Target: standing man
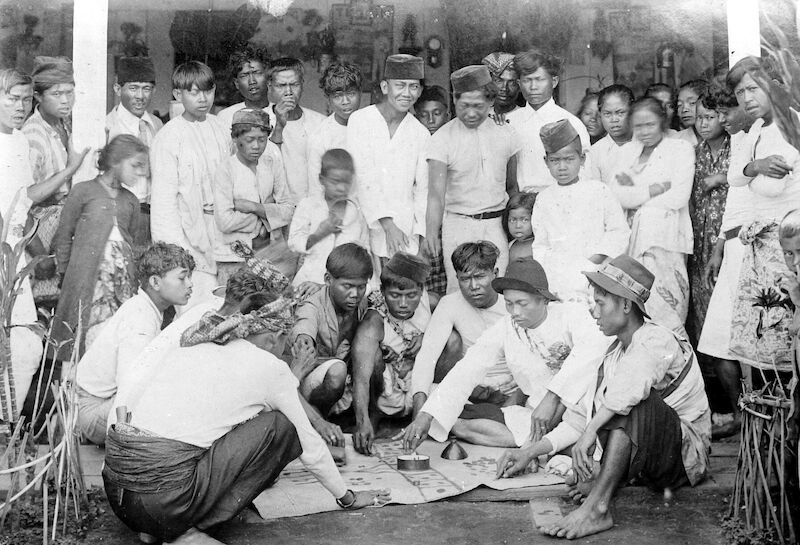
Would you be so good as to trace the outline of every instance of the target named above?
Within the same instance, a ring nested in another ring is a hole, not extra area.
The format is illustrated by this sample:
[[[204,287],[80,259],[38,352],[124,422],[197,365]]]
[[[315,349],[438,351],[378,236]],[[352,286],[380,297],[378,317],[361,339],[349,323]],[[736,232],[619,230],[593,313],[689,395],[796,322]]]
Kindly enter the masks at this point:
[[[481,62],[488,68],[491,74],[493,83],[497,86],[498,90],[492,111],[488,116],[500,125],[506,123],[505,115],[518,109],[517,101],[520,91],[517,73],[514,68],[514,55],[503,52],[494,52],[483,58]]]
[[[244,48],[236,51],[231,55],[228,64],[229,72],[236,88],[244,100],[220,111],[217,115],[218,119],[229,132],[232,125],[234,113],[242,109],[262,109],[267,112],[270,104],[268,96],[267,73],[270,63],[265,50],[248,45]]]
[[[161,120],[150,114],[148,110],[155,88],[155,71],[152,59],[148,57],[121,57],[117,66],[116,81],[113,86],[114,92],[120,103],[110,111],[106,118],[106,126],[108,142],[121,133],[138,137],[148,148],[152,145],[155,135],[163,126]],[[137,231],[134,235],[134,244],[143,248],[150,243],[150,177],[141,177],[135,186],[129,188],[139,200],[142,214]]]
[[[487,118],[498,91],[486,66],[478,65],[458,69],[451,76],[457,118],[447,123],[430,138],[427,153],[429,169],[429,191],[427,197],[426,232],[431,234],[426,240],[426,249],[431,256],[443,251],[448,293],[458,290],[458,282],[450,256],[460,243],[487,239],[501,249],[497,264],[500,274],[504,273],[508,260],[507,238],[502,226],[502,219],[509,193],[517,192],[516,167],[516,156],[521,147],[517,135],[510,127],[499,126]],[[441,226],[442,231],[441,248],[437,236]]]
[[[325,119],[323,115],[315,111],[301,107],[299,103],[303,95],[304,74],[302,62],[294,57],[274,60],[269,71],[268,92],[269,101],[274,105],[269,110],[271,121],[274,128],[270,140],[280,147],[288,184],[292,199],[296,203],[308,195],[309,184],[308,169],[308,146],[311,135],[316,133]]]
[[[522,140],[522,150],[519,157],[518,172],[518,184],[521,191],[536,193],[556,183],[547,166],[545,159],[545,150],[539,133],[545,124],[565,119],[571,123],[580,137],[582,149],[588,149],[591,145],[590,138],[584,125],[577,117],[557,105],[553,99],[553,93],[559,82],[559,75],[561,71],[561,60],[552,55],[534,49],[517,54],[514,58],[513,63],[519,77],[520,88],[528,104],[508,114],[506,118],[519,134]]]
[[[355,112],[348,123],[347,145],[355,163],[358,180],[358,198],[370,230],[370,248],[376,257],[388,259],[398,251],[416,254],[419,250],[420,239],[425,236],[425,213],[427,204],[428,176],[425,160],[425,150],[430,133],[416,118],[411,111],[422,90],[421,80],[425,77],[423,58],[402,54],[387,57],[384,75],[380,83],[383,99],[380,103]]]

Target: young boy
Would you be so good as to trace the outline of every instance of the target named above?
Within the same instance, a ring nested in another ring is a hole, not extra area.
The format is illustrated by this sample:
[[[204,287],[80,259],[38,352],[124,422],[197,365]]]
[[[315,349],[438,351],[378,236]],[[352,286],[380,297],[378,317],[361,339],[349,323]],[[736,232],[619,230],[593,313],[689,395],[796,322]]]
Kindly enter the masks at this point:
[[[322,155],[327,151],[333,149],[345,149],[347,141],[347,127],[349,119],[352,113],[359,109],[362,97],[361,89],[363,82],[361,71],[356,65],[345,62],[339,62],[330,65],[325,71],[320,81],[320,85],[328,101],[328,106],[331,113],[320,125],[314,134],[310,135],[308,151],[308,166],[309,196],[321,194],[321,187],[314,182],[319,178]]]
[[[217,269],[214,251],[219,234],[214,219],[213,177],[217,167],[230,153],[230,136],[216,118],[209,113],[213,105],[215,92],[214,75],[209,67],[197,61],[191,61],[178,66],[172,74],[173,96],[183,105],[184,113],[170,121],[156,134],[151,151],[152,190],[151,195],[151,228],[153,240],[174,243],[188,250],[195,260],[197,268],[193,275],[194,293],[185,309],[210,298],[211,292],[218,283],[216,277]]]
[[[419,257],[399,251],[386,263],[381,272],[381,290],[370,295],[370,308],[359,327],[353,344],[353,406],[355,413],[357,430],[353,437],[354,446],[360,453],[371,454],[375,428],[384,416],[402,417],[411,414],[413,405],[412,372],[415,358],[420,348],[423,334],[430,322],[432,306],[438,300],[424,292],[424,284],[429,272],[429,265]]]
[[[550,54],[534,49],[517,54],[513,61],[514,68],[518,75],[520,89],[526,100],[526,106],[509,112],[505,118],[521,137],[523,146],[520,154],[517,174],[519,189],[526,192],[538,193],[545,188],[556,183],[549,171],[544,158],[545,152],[540,136],[540,130],[545,124],[561,120],[568,120],[579,135],[583,149],[590,149],[590,138],[585,127],[577,117],[557,105],[553,99],[553,93],[558,84],[562,65],[561,60]]]
[[[415,116],[429,131],[431,136],[450,119],[449,104],[446,91],[442,87],[435,85],[424,87],[423,91],[414,106]]]
[[[270,64],[267,50],[248,45],[236,51],[230,57],[228,63],[229,74],[238,92],[244,100],[220,111],[217,115],[218,119],[227,130],[233,123],[234,114],[243,109],[259,109],[268,111],[270,105],[268,96],[267,75]]]
[[[215,248],[218,271],[217,280],[220,285],[225,285],[230,274],[241,265],[243,259],[235,254],[230,244],[238,240],[256,251],[270,244],[272,232],[288,224],[294,210],[282,165],[269,154],[264,154],[271,129],[268,114],[260,109],[241,109],[233,115],[231,134],[236,148],[235,155],[225,158],[220,164],[214,177],[214,218],[221,233]]]
[[[329,149],[321,156],[321,169],[317,176],[323,189],[323,195],[312,195],[304,199],[299,203],[292,219],[288,240],[289,248],[305,257],[292,282],[295,287],[305,282],[312,282],[320,285],[324,283],[325,263],[332,250],[337,246],[351,242],[368,248],[369,240],[367,226],[359,207],[350,197],[350,193],[354,175],[354,167],[351,155],[343,149]]]
[[[508,195],[517,191],[516,164],[521,145],[516,132],[506,125],[499,126],[487,117],[498,92],[485,65],[475,65],[456,70],[451,76],[457,118],[449,122],[430,138],[427,151],[429,190],[427,198],[426,233],[433,235],[442,230],[442,242],[440,247],[435,236],[426,238],[426,248],[429,255],[443,254],[447,277],[447,293],[457,291],[458,283],[450,257],[460,243],[478,240],[489,240],[501,250],[497,265],[501,275],[508,264],[508,245],[502,222]]]
[[[126,366],[135,359],[162,329],[165,310],[174,305],[186,305],[192,292],[192,273],[195,267],[194,259],[187,251],[173,244],[156,242],[145,250],[137,265],[137,272],[141,287],[138,293],[122,304],[115,314],[111,317],[78,363],[76,374],[76,383],[78,387],[78,426],[84,439],[100,446],[105,443],[107,418],[115,400],[118,368]]]
[[[353,243],[347,243],[333,248],[327,259],[323,288],[309,296],[299,304],[295,312],[295,323],[288,337],[289,345],[297,350],[305,346],[312,346],[316,355],[311,368],[293,369],[300,382],[300,394],[311,404],[305,407],[311,422],[329,444],[344,446],[344,437],[339,427],[326,421],[328,414],[341,412],[350,405],[349,399],[341,399],[345,391],[351,347],[357,326],[366,311],[365,295],[368,282],[373,274],[372,258],[365,248]]]
[[[424,63],[423,58],[400,54],[389,56],[386,61],[381,87],[384,98],[379,104],[364,108],[353,114],[348,122],[347,149],[353,157],[358,175],[357,198],[370,228],[370,246],[374,256],[387,260],[398,251],[418,252],[420,240],[425,234],[425,215],[428,180],[425,158],[425,147],[430,136],[429,131],[412,115],[411,110],[422,89],[421,81],[424,77]]]
[[[626,250],[630,233],[622,208],[606,185],[599,181],[582,179],[579,173],[585,157],[579,134],[566,119],[543,126],[540,133],[546,154],[545,158],[549,171],[558,184],[545,188],[537,197],[532,216],[534,239],[532,246],[533,257],[542,264],[552,282],[552,290],[564,300],[588,301],[588,286],[581,271],[601,262],[599,255],[618,255]]]

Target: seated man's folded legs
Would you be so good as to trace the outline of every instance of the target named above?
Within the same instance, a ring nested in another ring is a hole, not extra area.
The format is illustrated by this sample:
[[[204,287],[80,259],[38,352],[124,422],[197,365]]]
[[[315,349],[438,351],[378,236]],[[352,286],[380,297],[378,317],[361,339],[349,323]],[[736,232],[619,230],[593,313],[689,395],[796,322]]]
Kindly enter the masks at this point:
[[[331,359],[322,363],[303,380],[300,389],[300,393],[325,416],[329,413],[332,407],[341,399],[345,389],[348,372],[347,364],[339,359]]]
[[[451,332],[444,349],[436,364],[433,382],[439,384],[455,365],[463,356],[463,343],[460,335],[454,328]]]

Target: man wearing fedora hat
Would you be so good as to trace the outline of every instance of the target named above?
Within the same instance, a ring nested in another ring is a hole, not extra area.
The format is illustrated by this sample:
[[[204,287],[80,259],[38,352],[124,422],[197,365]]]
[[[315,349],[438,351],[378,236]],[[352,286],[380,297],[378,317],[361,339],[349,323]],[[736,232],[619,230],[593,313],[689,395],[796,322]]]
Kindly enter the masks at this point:
[[[520,446],[531,440],[538,440],[557,424],[567,405],[576,405],[590,387],[590,379],[609,344],[583,307],[570,303],[553,303],[558,300],[549,290],[547,277],[540,264],[532,259],[511,262],[504,276],[493,281],[491,286],[503,296],[509,314],[487,329],[431,394],[415,420],[405,431],[404,448],[412,450],[429,434],[434,440],[443,441],[451,433],[469,442],[491,446]],[[490,404],[466,405],[469,395],[502,356],[521,391],[529,397],[525,406],[498,407]]]
[[[153,62],[149,57],[121,57],[118,62],[116,73],[116,80],[113,87],[115,94],[120,103],[112,109],[106,117],[106,127],[108,142],[121,133],[138,137],[147,147],[151,146],[154,136],[163,126],[162,121],[148,112],[156,84],[155,70]],[[147,246],[150,241],[150,177],[142,177],[135,186],[129,188],[140,201],[142,215],[138,230],[134,237],[134,243],[138,246]]]
[[[597,271],[584,273],[593,287],[595,303],[592,314],[603,333],[616,339],[606,353],[600,366],[587,417],[588,423],[572,448],[573,467],[580,482],[593,481],[591,490],[580,507],[556,523],[540,528],[545,534],[573,539],[610,529],[614,525],[609,507],[618,485],[634,480],[658,489],[671,489],[687,484],[695,485],[705,477],[709,461],[711,423],[709,406],[700,369],[690,344],[669,330],[650,321],[645,309],[655,275],[626,254],[604,263]],[[592,458],[598,443],[603,449],[598,468]]]
[[[427,199],[426,228],[426,248],[431,257],[443,252],[448,294],[458,289],[458,281],[450,257],[459,244],[476,240],[488,240],[502,250],[496,265],[502,275],[508,262],[508,246],[502,220],[509,194],[517,191],[516,172],[516,154],[522,149],[516,132],[508,126],[499,126],[487,118],[498,91],[486,66],[477,65],[462,68],[452,73],[451,80],[457,117],[446,124],[431,136],[427,149],[429,189]],[[442,230],[441,244],[437,235]]]
[[[398,251],[418,253],[421,238],[425,236],[425,214],[427,202],[428,176],[425,158],[425,147],[430,136],[429,131],[414,117],[412,108],[422,91],[421,81],[424,77],[424,62],[422,58],[398,53],[387,58],[380,86],[384,98],[381,102],[354,112],[349,119],[347,129],[347,149],[353,157],[358,178],[356,191],[358,200],[370,229],[370,248],[375,257],[388,259]]]

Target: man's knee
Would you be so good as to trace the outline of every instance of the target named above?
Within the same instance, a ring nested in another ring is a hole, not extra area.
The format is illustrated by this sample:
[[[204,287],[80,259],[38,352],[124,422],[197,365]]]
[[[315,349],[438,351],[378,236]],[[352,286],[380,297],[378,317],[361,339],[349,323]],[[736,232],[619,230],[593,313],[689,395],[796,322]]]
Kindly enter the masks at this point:
[[[339,390],[344,388],[348,372],[347,366],[342,360],[338,360],[333,363],[327,371],[322,385],[331,390]]]
[[[437,362],[434,373],[434,383],[440,383],[455,365],[463,356],[463,343],[460,334],[454,329],[448,338],[445,346]]]

